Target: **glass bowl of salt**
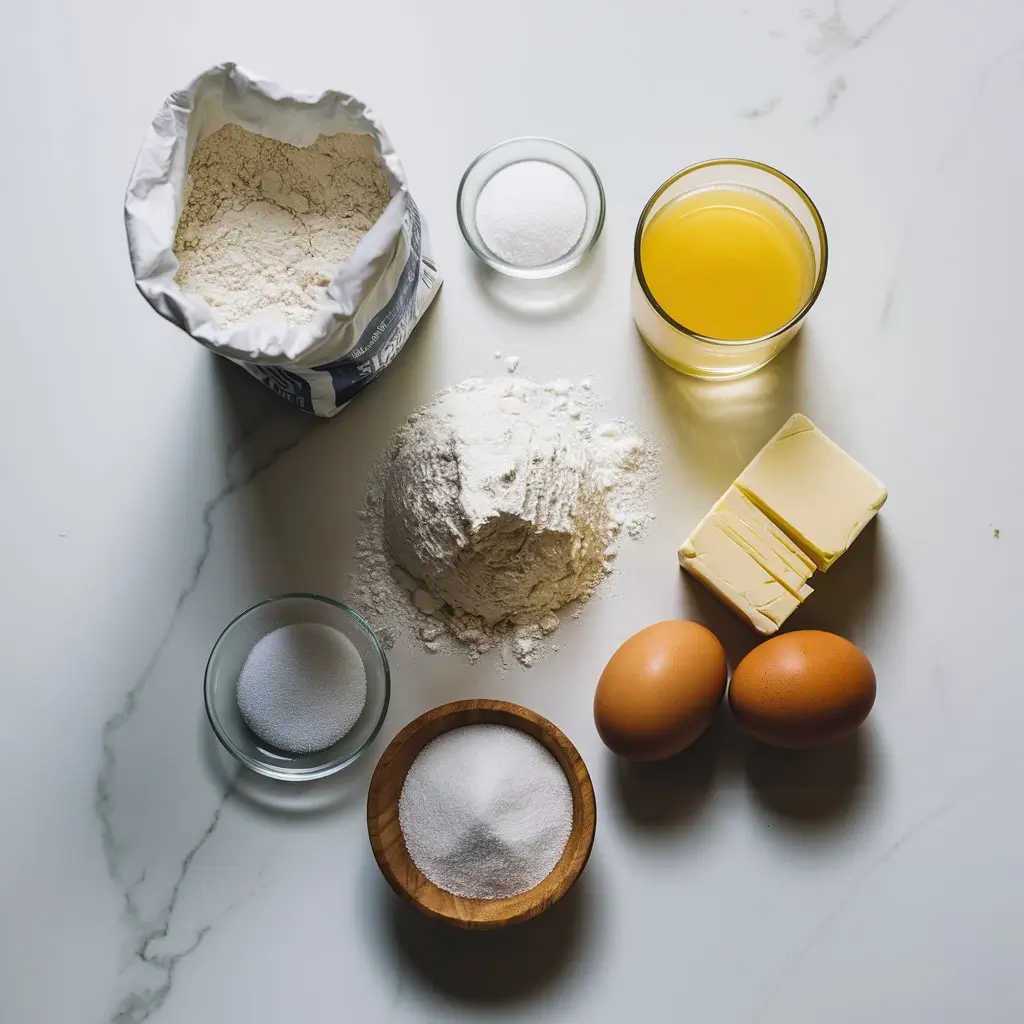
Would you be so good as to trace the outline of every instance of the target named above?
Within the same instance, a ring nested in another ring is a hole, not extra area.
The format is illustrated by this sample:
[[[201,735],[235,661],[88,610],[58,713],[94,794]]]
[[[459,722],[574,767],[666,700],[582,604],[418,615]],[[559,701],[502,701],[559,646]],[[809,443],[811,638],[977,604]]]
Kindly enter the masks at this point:
[[[490,268],[508,276],[522,278],[551,278],[578,266],[593,249],[601,233],[605,216],[605,194],[597,171],[586,157],[563,143],[540,137],[521,137],[502,142],[484,151],[469,165],[459,185],[456,204],[459,226],[469,247]]]
[[[264,599],[236,616],[221,633],[209,656],[204,681],[205,703],[210,725],[223,747],[245,767],[262,775],[282,781],[310,781],[326,777],[355,762],[370,745],[383,725],[390,699],[390,673],[385,653],[369,625],[354,610],[339,602],[315,594],[293,593]]]

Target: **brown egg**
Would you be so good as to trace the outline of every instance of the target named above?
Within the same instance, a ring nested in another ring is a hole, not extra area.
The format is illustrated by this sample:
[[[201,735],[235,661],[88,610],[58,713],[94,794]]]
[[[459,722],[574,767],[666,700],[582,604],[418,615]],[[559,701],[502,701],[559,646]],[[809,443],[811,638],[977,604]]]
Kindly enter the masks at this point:
[[[595,724],[603,741],[613,752],[630,760],[651,761],[671,757],[695,741],[707,728],[724,696],[727,676],[726,654],[720,642],[708,629],[692,621],[667,621],[645,628],[628,639],[610,659],[598,683],[594,703]]]
[[[871,663],[863,652],[848,640],[828,632],[808,630],[779,635],[755,647],[736,667],[729,689],[729,704],[739,724],[754,737],[774,746],[790,748],[811,748],[827,744],[855,730],[870,713],[876,694],[876,679]]]

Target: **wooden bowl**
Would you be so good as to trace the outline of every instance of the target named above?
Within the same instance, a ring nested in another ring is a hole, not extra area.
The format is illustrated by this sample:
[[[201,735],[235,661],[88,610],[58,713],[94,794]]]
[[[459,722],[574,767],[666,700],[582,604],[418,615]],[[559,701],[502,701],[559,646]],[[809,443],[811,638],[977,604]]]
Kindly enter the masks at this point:
[[[576,748],[560,730],[545,718],[519,705],[496,700],[477,699],[449,703],[429,710],[402,729],[382,754],[370,782],[367,805],[369,839],[378,866],[397,895],[429,916],[469,930],[497,929],[535,917],[559,900],[579,878],[590,856],[596,828],[596,801],[589,773]],[[439,888],[422,874],[409,856],[399,822],[399,799],[410,765],[427,743],[449,729],[480,723],[499,724],[518,728],[537,739],[553,754],[565,772],[573,797],[573,816],[571,832],[565,850],[551,873],[531,890],[512,897],[493,899],[462,898]]]

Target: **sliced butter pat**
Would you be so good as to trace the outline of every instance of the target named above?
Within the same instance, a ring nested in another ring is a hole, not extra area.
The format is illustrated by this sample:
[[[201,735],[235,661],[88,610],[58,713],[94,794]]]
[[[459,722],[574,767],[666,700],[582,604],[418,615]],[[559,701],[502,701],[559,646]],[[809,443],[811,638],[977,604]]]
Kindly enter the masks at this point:
[[[719,512],[734,515],[745,522],[750,528],[755,530],[795,569],[799,571],[806,569],[809,576],[817,569],[814,561],[779,527],[767,516],[734,484],[719,500],[715,507]]]
[[[735,487],[730,487],[712,510],[718,527],[738,544],[780,583],[803,601],[813,592],[807,581],[813,574],[815,566],[796,544],[779,529]]]
[[[681,567],[700,580],[740,616],[745,619],[759,632],[766,635],[774,633],[802,601],[776,579],[734,539],[718,527],[714,509],[698,526],[680,549],[678,555]]]
[[[827,570],[848,548],[885,502],[887,489],[864,468],[825,435],[805,416],[794,413],[737,479],[736,486],[772,520],[794,539],[822,570]]]

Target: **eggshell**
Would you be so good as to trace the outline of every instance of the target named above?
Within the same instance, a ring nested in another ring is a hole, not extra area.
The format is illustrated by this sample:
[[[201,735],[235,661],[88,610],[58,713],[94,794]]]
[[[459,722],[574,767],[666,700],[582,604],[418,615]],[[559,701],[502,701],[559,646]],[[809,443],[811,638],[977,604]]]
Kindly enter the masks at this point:
[[[822,746],[850,733],[862,723],[872,708],[876,694],[876,678],[871,663],[863,652],[848,640],[828,632],[809,630],[779,635],[755,647],[736,667],[729,689],[729,704],[740,726],[759,740],[778,747],[807,748]]]
[[[649,626],[629,638],[612,656],[598,682],[594,703],[595,724],[604,743],[616,754],[635,761],[651,761],[671,757],[695,741],[707,728],[724,696],[727,676],[727,657],[721,644],[710,630],[694,622],[675,620]]]

